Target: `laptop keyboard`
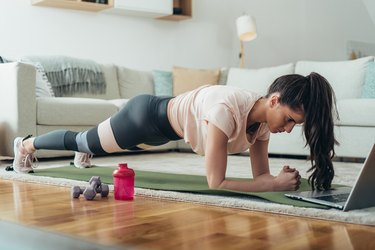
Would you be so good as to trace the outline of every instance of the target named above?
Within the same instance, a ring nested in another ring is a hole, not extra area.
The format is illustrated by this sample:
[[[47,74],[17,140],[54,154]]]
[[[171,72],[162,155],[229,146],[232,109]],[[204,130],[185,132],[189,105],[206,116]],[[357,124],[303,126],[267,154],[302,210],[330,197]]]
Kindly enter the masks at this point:
[[[327,195],[329,196],[314,197],[317,199],[326,201],[334,203],[344,202],[348,199],[349,195],[349,193],[343,193],[344,194]]]

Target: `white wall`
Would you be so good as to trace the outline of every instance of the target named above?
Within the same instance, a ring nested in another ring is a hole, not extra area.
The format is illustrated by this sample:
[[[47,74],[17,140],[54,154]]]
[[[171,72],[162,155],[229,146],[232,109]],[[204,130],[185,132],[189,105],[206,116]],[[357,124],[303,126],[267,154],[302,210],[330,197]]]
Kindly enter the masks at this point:
[[[362,0],[214,0],[193,0],[193,19],[184,21],[175,22],[128,16],[121,16],[98,13],[32,6],[29,0],[9,0],[0,2],[0,55],[15,58],[27,55],[65,55],[91,59],[104,63],[114,63],[137,69],[163,69],[168,70],[174,65],[202,68],[238,66],[239,41],[236,36],[235,19],[244,12],[251,14],[257,19],[258,39],[245,44],[246,66],[253,68],[276,65],[303,59],[320,60],[341,60],[347,58],[347,42],[352,40],[375,44],[375,26]]]
[[[306,24],[305,43],[308,45],[305,57],[309,59],[315,60],[348,59],[347,45],[348,41],[357,41],[369,43],[375,46],[375,24],[372,20],[366,7],[362,0],[315,0],[313,1],[306,1]]]

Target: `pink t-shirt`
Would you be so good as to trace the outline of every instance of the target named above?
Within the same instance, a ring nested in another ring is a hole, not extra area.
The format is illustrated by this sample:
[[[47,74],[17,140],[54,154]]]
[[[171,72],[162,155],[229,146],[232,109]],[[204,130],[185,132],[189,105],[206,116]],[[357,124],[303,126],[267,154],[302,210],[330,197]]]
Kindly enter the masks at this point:
[[[228,154],[239,153],[245,151],[257,140],[268,140],[270,132],[267,125],[263,123],[258,128],[248,140],[246,133],[246,126],[248,114],[256,102],[261,96],[255,93],[234,87],[218,85],[206,85],[191,91],[177,96],[171,100],[169,105],[168,114],[171,125],[178,135],[184,138],[185,142],[191,145],[193,151],[201,155],[205,155],[205,150],[207,135],[208,122],[212,123],[226,134],[228,138]]]

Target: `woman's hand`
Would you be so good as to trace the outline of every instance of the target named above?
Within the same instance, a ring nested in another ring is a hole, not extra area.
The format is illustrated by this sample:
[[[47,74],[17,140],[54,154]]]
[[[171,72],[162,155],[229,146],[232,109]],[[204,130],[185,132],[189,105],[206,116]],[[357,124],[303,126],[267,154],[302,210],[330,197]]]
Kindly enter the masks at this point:
[[[283,168],[278,175],[274,180],[274,187],[275,191],[287,191],[294,190],[292,191],[298,190],[301,183],[300,179],[301,177],[299,174],[299,170],[298,172],[295,168],[291,168],[288,166],[284,166]]]

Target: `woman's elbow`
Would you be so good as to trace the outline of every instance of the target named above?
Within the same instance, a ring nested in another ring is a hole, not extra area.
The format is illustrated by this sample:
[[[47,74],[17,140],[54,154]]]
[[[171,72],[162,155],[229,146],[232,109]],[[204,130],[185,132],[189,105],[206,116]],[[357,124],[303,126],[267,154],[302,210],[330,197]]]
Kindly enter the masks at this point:
[[[219,189],[220,185],[216,183],[209,183],[208,185],[209,189]]]
[[[222,184],[223,180],[222,181],[214,180],[207,179],[208,183],[209,190],[210,189],[220,189]]]

